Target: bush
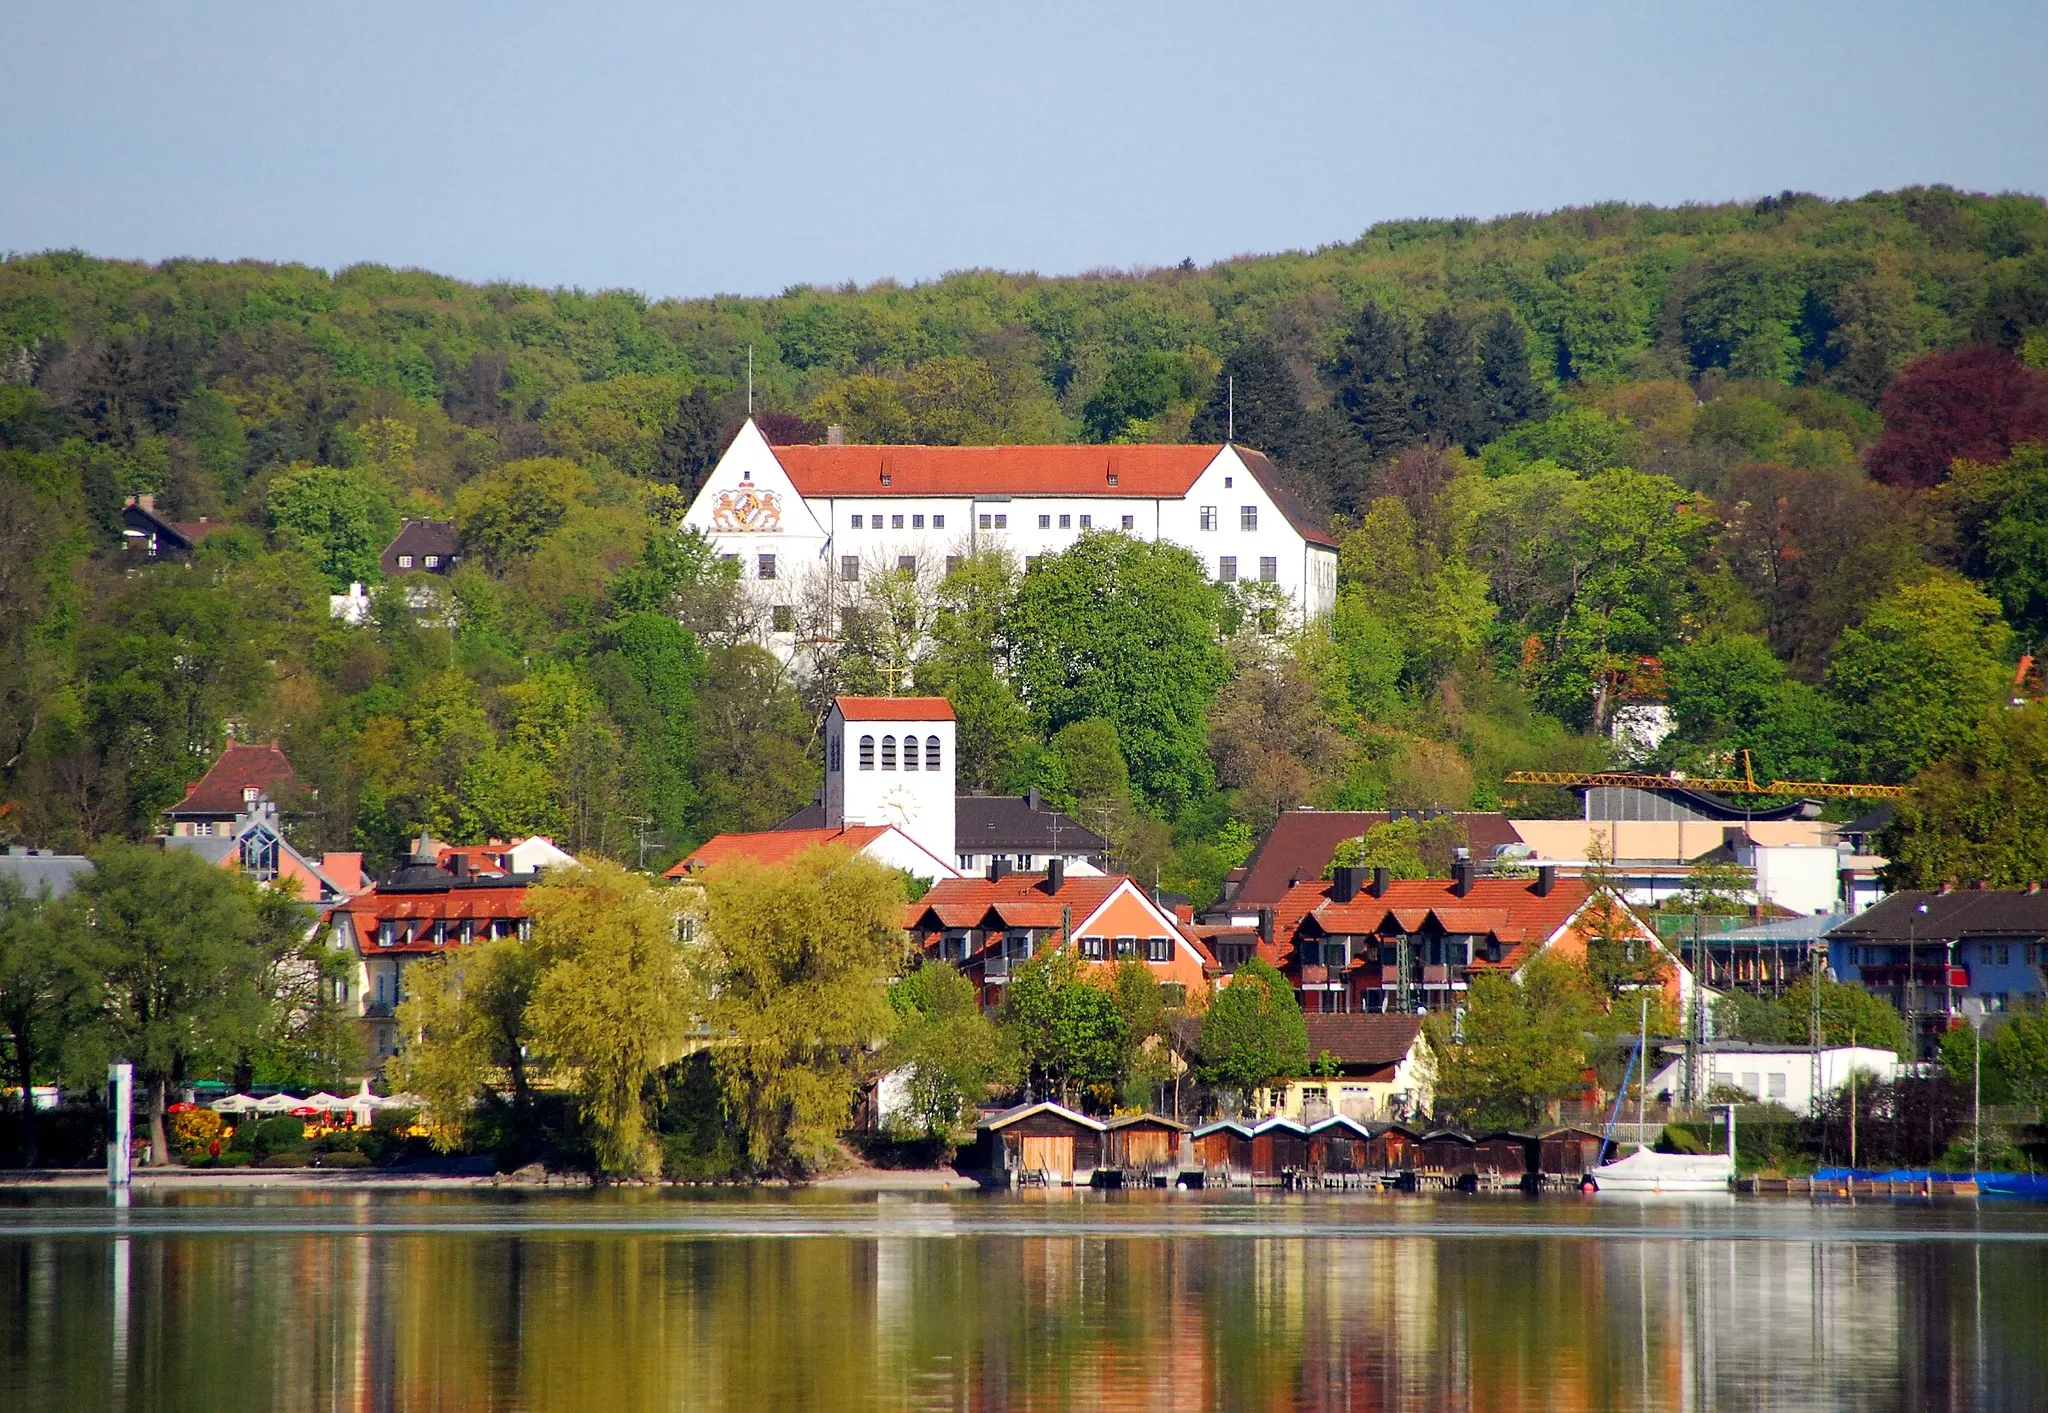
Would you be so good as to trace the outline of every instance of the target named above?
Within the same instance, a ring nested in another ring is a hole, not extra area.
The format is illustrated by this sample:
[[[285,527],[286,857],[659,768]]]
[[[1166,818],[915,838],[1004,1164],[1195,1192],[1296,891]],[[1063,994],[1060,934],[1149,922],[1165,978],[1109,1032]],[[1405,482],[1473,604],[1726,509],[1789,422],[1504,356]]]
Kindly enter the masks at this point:
[[[663,1177],[671,1181],[716,1180],[740,1175],[744,1167],[744,1139],[728,1121],[708,1052],[698,1052],[664,1071],[660,1077],[661,1099],[655,1115]]]
[[[247,1147],[260,1160],[276,1154],[307,1151],[311,1146],[305,1132],[306,1125],[303,1119],[281,1115],[259,1120],[237,1131],[235,1148]]]
[[[312,1159],[312,1155],[304,1150],[295,1152],[275,1152],[257,1159],[253,1166],[262,1169],[287,1169],[308,1166]]]
[[[361,1152],[341,1150],[317,1152],[311,1158],[310,1165],[317,1168],[328,1169],[366,1169],[373,1166],[371,1159]]]
[[[227,1151],[215,1156],[202,1156],[191,1160],[189,1165],[194,1168],[205,1169],[240,1168],[252,1166],[252,1155],[247,1152],[237,1151]]]

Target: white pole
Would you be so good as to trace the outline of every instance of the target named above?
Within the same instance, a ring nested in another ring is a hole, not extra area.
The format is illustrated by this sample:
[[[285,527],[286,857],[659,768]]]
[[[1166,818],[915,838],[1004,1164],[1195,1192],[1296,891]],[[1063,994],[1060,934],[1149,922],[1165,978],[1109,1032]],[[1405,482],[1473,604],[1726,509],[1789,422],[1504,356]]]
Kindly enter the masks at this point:
[[[113,1137],[108,1149],[108,1179],[110,1187],[123,1190],[130,1185],[132,1158],[132,1103],[133,1069],[129,1062],[117,1062],[109,1066],[109,1079],[112,1090],[113,1124]]]
[[[1641,1026],[1639,1038],[1638,1095],[1638,1149],[1646,1148],[1645,1107],[1646,1103],[1648,1070],[1647,1037],[1647,993],[1640,995],[1641,1009]]]
[[[1983,1029],[1980,1023],[1973,1027],[1973,1116],[1972,1175],[1974,1179],[1981,1165],[1980,1145],[1981,1135],[1981,1050]]]

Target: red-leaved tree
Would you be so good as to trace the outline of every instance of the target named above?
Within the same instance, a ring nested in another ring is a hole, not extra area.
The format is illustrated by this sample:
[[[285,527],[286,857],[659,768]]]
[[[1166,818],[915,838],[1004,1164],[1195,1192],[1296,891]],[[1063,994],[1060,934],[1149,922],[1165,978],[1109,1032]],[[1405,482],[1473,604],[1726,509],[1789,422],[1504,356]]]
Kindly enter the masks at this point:
[[[1963,458],[1989,463],[2002,462],[2015,442],[2048,440],[2048,373],[2023,365],[2011,351],[1995,347],[1969,347],[1930,355],[1906,367],[1888,387],[1880,402],[1885,429],[1865,460],[1873,478],[1906,489],[1930,488],[1946,479],[1953,461]]]

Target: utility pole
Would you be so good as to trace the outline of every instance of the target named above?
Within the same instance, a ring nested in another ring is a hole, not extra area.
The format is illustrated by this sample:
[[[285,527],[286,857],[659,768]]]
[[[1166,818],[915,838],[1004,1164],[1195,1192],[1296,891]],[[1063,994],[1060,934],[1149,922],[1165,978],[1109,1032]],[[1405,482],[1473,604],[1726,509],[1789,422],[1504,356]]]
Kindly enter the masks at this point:
[[[108,1073],[113,1125],[112,1138],[107,1150],[108,1183],[117,1193],[124,1196],[131,1183],[132,1163],[132,1114],[133,1068],[131,1063],[123,1061],[110,1064]],[[33,1103],[33,1091],[24,1094],[25,1102]]]
[[[1645,1137],[1646,1133],[1645,1112],[1649,1071],[1649,1059],[1647,1051],[1647,991],[1639,996],[1641,1012],[1639,1042],[1639,1053],[1642,1058],[1637,1077],[1638,1089],[1638,1149],[1646,1148]]]
[[[1856,1066],[1854,1060],[1856,1041],[1855,1029],[1852,1027],[1850,1035],[1850,1048],[1851,1052],[1849,1080],[1849,1166],[1853,1173],[1857,1165],[1857,1111]]]
[[[1982,1027],[1981,1022],[1973,1025],[1973,1127],[1972,1150],[1972,1174],[1974,1178],[1981,1164],[1980,1144],[1981,1140],[1981,1059]]]

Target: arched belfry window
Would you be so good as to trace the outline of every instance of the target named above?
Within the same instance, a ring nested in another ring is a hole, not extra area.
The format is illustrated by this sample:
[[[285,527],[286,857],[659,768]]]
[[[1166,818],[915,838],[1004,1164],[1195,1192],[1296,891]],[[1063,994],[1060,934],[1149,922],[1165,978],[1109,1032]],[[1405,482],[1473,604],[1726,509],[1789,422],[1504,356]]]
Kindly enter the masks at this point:
[[[919,742],[917,737],[913,735],[904,737],[903,746],[903,770],[908,771],[917,771],[919,767]]]
[[[864,735],[859,739],[858,752],[858,769],[865,771],[873,770],[875,766],[875,738],[871,735]]]
[[[939,771],[942,767],[940,738],[934,734],[926,739],[925,748],[925,770],[930,771]]]
[[[885,771],[894,771],[897,767],[897,745],[896,738],[892,735],[886,735],[882,738],[881,769]]]

